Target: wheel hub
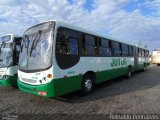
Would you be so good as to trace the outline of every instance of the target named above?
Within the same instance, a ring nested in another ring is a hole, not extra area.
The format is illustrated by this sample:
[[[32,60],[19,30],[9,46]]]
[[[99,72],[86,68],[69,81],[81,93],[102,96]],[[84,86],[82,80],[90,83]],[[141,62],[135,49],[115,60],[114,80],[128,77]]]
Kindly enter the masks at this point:
[[[91,89],[92,85],[92,81],[89,79],[88,78],[85,82],[85,86],[89,91]]]

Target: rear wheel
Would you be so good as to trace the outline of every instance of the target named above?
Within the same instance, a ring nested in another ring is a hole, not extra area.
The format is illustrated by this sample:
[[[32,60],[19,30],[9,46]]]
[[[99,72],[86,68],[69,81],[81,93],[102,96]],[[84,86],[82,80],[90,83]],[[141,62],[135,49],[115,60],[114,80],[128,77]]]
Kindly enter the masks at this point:
[[[143,72],[147,71],[146,70],[146,65],[144,63]]]
[[[93,80],[93,76],[89,74],[86,74],[83,79],[82,81],[81,88],[82,86],[81,93],[84,94],[90,94],[93,90],[94,83]]]
[[[132,69],[129,65],[128,69],[127,78],[130,78],[132,75]]]

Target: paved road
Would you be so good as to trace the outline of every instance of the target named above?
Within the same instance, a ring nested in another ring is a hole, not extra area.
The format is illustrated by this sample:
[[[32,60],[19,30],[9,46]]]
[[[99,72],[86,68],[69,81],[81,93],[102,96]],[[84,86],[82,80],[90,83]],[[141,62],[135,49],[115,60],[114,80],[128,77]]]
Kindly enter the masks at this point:
[[[91,95],[84,96],[79,94],[78,92],[74,93],[58,98],[45,98],[37,96],[20,91],[16,88],[12,87],[0,87],[0,113],[5,114],[27,114],[31,115],[31,113],[37,114],[60,114],[65,116],[66,114],[73,115],[72,117],[78,117],[78,115],[83,115],[90,114],[94,116],[98,115],[113,114],[156,114],[160,113],[160,67],[155,65],[151,65],[146,72],[136,72],[129,80],[123,77],[97,85],[94,91]],[[31,118],[35,119],[38,117],[33,117]],[[30,117],[25,117],[28,118]]]

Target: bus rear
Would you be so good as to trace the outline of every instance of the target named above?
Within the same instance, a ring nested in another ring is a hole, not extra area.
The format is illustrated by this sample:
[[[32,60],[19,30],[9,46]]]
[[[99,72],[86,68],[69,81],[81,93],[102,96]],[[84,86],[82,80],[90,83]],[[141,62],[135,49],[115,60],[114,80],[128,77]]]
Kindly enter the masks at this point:
[[[12,35],[6,35],[0,38],[0,85],[6,86],[11,85],[16,86],[17,84],[17,79],[18,75],[17,74],[18,66],[19,54],[21,41],[21,37],[17,37],[11,34]]]

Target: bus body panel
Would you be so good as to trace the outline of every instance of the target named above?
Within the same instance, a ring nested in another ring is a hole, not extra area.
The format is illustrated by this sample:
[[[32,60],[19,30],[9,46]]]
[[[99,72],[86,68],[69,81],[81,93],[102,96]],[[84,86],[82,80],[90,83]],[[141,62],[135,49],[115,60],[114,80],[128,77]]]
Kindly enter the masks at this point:
[[[40,85],[48,83],[54,78],[55,78],[53,71],[53,66],[51,66],[48,70],[36,72],[29,72],[31,73],[20,71],[22,70],[18,70],[18,76],[19,78],[23,83],[35,85]],[[53,77],[49,78],[47,77],[48,73],[49,74]]]
[[[0,68],[0,77],[1,75],[0,81],[0,85],[6,86],[10,86],[11,85],[16,86],[17,85],[17,81],[18,75],[17,76],[18,66],[11,66],[7,68]],[[7,77],[4,77],[5,76]]]
[[[6,44],[12,44],[12,64],[4,67],[5,66],[0,66],[0,85],[7,86],[13,85],[11,86],[17,86],[17,79],[18,77],[17,73],[18,69],[18,65],[17,54],[19,58],[19,54],[16,53],[20,51],[17,51],[17,48],[20,47],[21,39],[21,37],[16,36],[12,34],[7,34],[7,35],[0,37],[2,38],[8,36],[10,36],[10,39],[6,41],[3,41],[1,38],[2,42],[1,40],[0,43],[1,45]],[[5,47],[3,48],[3,46],[1,46],[1,49],[6,49],[5,48]],[[0,56],[2,54],[1,52]],[[6,57],[5,61],[7,59]],[[1,62],[3,61],[2,59]],[[9,46],[8,48],[10,48]],[[14,56],[16,57],[13,57]]]
[[[91,70],[95,72],[96,74],[96,84],[127,74],[128,67],[129,65],[133,65],[133,59],[132,57],[128,58],[119,58],[121,57],[115,58],[116,57],[108,58],[108,59],[104,57],[105,58],[96,58],[92,57],[88,58],[87,57],[88,61],[84,60],[86,59],[86,57],[82,57],[77,65],[68,69],[64,70],[60,69],[56,64],[52,65],[55,67],[51,67],[49,71],[51,71],[53,68],[53,78],[49,83],[45,84],[36,84],[29,85],[32,83],[24,81],[23,82],[24,78],[21,77],[27,76],[25,77],[31,80],[32,80],[36,73],[26,73],[19,70],[18,73],[19,76],[18,85],[21,90],[32,93],[32,94],[39,95],[38,93],[39,91],[43,91],[47,92],[47,97],[54,97],[66,94],[71,92],[76,91],[81,89],[81,82],[83,78],[83,76],[86,72]],[[80,65],[81,67],[82,65],[86,67],[79,69]],[[47,72],[45,71],[47,75],[47,73],[51,73],[52,72]],[[51,89],[52,87],[52,90],[48,90]]]
[[[54,97],[59,96],[72,92],[76,91],[81,89],[81,82],[83,78],[83,75],[79,75],[70,77],[56,79],[50,80],[52,81],[48,83],[43,85],[32,85],[24,83],[19,80],[18,81],[18,86],[20,90],[31,93],[37,95],[48,97]],[[127,72],[127,67],[123,68],[121,68],[117,69],[104,71],[100,72],[96,72],[97,80],[96,79],[96,84],[109,80],[110,80],[119,76],[125,75]],[[46,92],[45,95],[38,92]]]
[[[0,85],[7,86],[12,86],[10,85],[15,86],[17,86],[17,81],[18,75],[16,74],[13,76],[9,76],[5,79],[1,79],[0,81]]]
[[[31,93],[32,94],[39,95],[47,97],[54,97],[63,95],[71,92],[76,91],[81,89],[81,85],[80,85],[82,78],[82,77],[80,74],[79,76],[75,76],[66,78],[55,79],[51,80],[52,81],[46,84],[35,86],[37,85],[32,85],[24,83],[19,80],[18,81],[18,86],[20,90]],[[42,93],[45,92],[45,94]]]
[[[17,74],[18,69],[18,65],[14,66],[12,66],[8,67],[5,74],[7,75],[14,76],[16,74]]]

